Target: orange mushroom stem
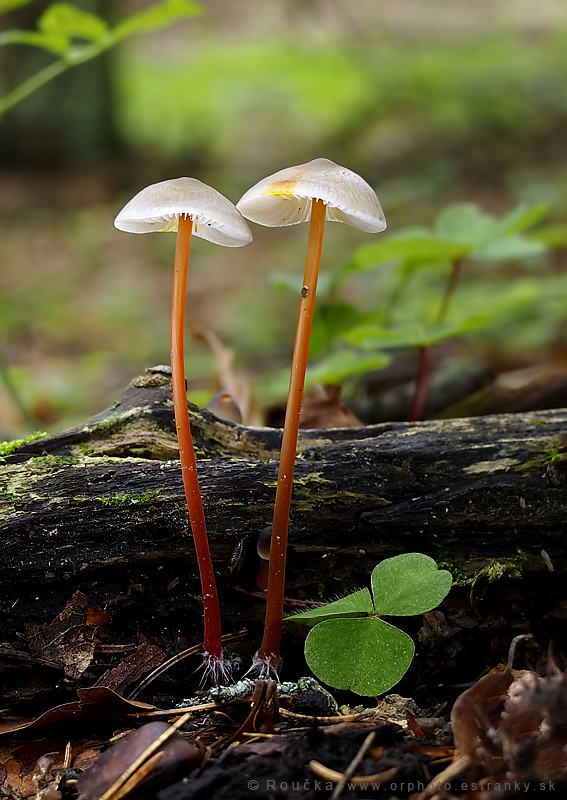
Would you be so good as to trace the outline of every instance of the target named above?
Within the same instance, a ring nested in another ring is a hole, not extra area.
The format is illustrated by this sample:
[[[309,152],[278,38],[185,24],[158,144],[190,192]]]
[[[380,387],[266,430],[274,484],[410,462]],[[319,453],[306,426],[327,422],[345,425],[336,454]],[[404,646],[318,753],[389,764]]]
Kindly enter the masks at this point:
[[[223,672],[223,657],[220,610],[215,578],[208,540],[204,511],[198,478],[195,455],[191,433],[187,400],[184,361],[184,326],[188,269],[193,224],[193,220],[186,215],[179,215],[174,264],[171,325],[171,357],[173,402],[183,483],[200,575],[203,597],[204,625],[204,661],[216,679],[218,671]]]
[[[323,240],[326,208],[321,200],[313,199],[311,205],[311,217],[307,251],[296,334],[292,362],[290,381],[284,426],[272,527],[272,537],[269,564],[267,605],[263,640],[255,660],[263,667],[271,668],[278,665],[283,619],[285,572],[289,521],[297,445],[310,339]]]

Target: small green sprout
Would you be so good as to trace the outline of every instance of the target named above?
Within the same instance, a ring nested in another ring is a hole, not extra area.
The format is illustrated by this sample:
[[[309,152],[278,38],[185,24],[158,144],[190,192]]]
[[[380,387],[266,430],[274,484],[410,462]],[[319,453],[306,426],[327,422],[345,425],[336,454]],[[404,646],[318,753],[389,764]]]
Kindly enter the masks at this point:
[[[452,574],[446,570],[439,570],[434,559],[419,553],[408,553],[384,560],[374,568],[371,577],[372,594],[366,587],[343,598],[316,609],[302,612],[286,619],[312,627],[305,642],[305,657],[310,668],[318,678],[334,688],[348,690],[364,696],[380,695],[399,682],[411,664],[415,649],[413,640],[404,632],[381,619],[381,616],[409,616],[423,613],[436,607],[448,593],[452,584]]]
[[[560,458],[559,452],[557,447],[550,447],[547,452],[549,459],[550,463],[552,463],[556,461]]]

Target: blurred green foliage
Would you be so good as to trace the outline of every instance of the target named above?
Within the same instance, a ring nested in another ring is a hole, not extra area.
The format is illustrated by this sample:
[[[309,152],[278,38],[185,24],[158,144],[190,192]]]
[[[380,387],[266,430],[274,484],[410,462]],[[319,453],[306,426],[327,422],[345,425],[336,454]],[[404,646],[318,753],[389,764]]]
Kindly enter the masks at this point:
[[[234,201],[256,180],[280,167],[325,155],[356,170],[376,188],[393,234],[368,244],[343,226],[328,226],[312,344],[312,379],[344,380],[346,375],[379,367],[394,355],[351,345],[358,327],[371,325],[408,344],[463,331],[474,355],[516,364],[558,353],[567,345],[564,307],[567,285],[565,272],[567,165],[564,155],[564,132],[567,121],[567,30],[559,25],[503,32],[486,25],[457,39],[383,30],[377,25],[332,32],[203,25],[218,9],[204,1],[205,18],[148,38],[124,38],[196,14],[200,6],[190,0],[163,0],[115,25],[69,3],[52,3],[32,31],[4,31],[0,43],[36,45],[54,55],[46,80],[122,39],[111,60],[114,111],[132,161],[121,165],[121,181],[137,191],[148,176],[157,181],[182,168],[217,187]],[[166,237],[118,244],[112,237],[112,219],[122,199],[112,204],[58,213],[56,207],[32,208],[0,220],[1,260],[11,268],[0,272],[0,328],[9,378],[29,409],[44,398],[55,413],[39,417],[41,425],[63,427],[108,404],[132,374],[167,358],[171,243]],[[191,314],[198,323],[210,325],[236,353],[239,368],[246,371],[263,401],[284,397],[296,313],[296,296],[269,286],[269,274],[280,271],[274,285],[299,287],[305,230],[256,232],[256,241],[240,261],[199,248],[191,280],[198,288]],[[211,354],[191,345],[188,366],[191,390],[206,398],[211,370]],[[432,329],[454,258],[467,258],[444,329]],[[470,247],[471,226],[491,228],[492,223],[510,226],[505,234]],[[548,204],[549,223],[514,229],[514,214],[538,213]],[[491,220],[486,212],[455,210],[454,201],[468,198],[497,213]],[[455,213],[460,214],[464,237],[444,235]],[[26,4],[26,0],[0,0],[0,14]]]
[[[265,170],[265,165],[296,163],[317,148],[360,168],[371,180],[395,170],[398,179],[409,177],[409,170],[430,160],[427,172],[435,186],[444,185],[452,178],[451,162],[474,168],[492,155],[506,165],[517,165],[524,142],[553,130],[555,122],[567,118],[567,33],[560,30],[526,40],[517,36],[489,35],[458,42],[438,42],[397,39],[393,42],[378,32],[364,41],[327,39],[304,41],[298,39],[237,37],[193,42],[189,52],[175,52],[166,58],[139,51],[123,53],[117,76],[120,96],[119,111],[128,139],[142,148],[162,154],[198,153],[201,162],[241,173],[246,169],[252,181]]]
[[[361,373],[386,366],[390,360],[389,352],[401,348],[426,348],[453,338],[473,335],[494,343],[501,339],[503,328],[522,320],[524,330],[521,340],[508,339],[508,347],[535,346],[555,337],[566,316],[561,302],[557,302],[557,277],[546,275],[550,242],[559,249],[567,245],[567,230],[553,226],[531,232],[549,212],[544,204],[532,206],[519,205],[501,216],[488,214],[472,203],[456,203],[441,209],[432,228],[412,226],[355,249],[350,259],[325,276],[313,325],[311,357],[306,383],[340,383]],[[386,279],[378,284],[373,303],[348,302],[340,296],[345,285],[356,273],[378,270],[386,274]],[[287,375],[284,370],[260,380],[261,396],[272,399],[285,393]],[[458,277],[467,274],[464,292],[451,283],[451,267],[466,265]],[[276,274],[273,281],[282,289],[297,292],[297,282]],[[501,272],[495,291],[486,272],[487,267]],[[534,341],[526,342],[528,314],[532,317]],[[512,269],[519,274],[504,279],[503,269]],[[521,275],[527,269],[534,272],[529,278]]]
[[[12,29],[0,33],[0,45],[26,45],[46,50],[57,59],[34,74],[0,98],[0,115],[67,70],[98,56],[133,35],[156,31],[181,19],[201,13],[201,6],[193,0],[162,0],[139,12],[131,14],[112,27],[98,15],[66,2],[54,2],[40,16],[35,30],[24,30]],[[0,14],[29,4],[33,0],[4,0],[0,5]]]

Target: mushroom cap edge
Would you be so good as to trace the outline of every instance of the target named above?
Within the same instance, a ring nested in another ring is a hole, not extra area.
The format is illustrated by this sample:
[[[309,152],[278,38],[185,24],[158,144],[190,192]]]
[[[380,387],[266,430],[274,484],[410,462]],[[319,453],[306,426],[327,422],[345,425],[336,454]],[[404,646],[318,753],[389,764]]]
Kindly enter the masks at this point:
[[[366,232],[377,233],[386,229],[386,220],[376,194],[370,185],[356,173],[325,158],[318,158],[304,164],[286,168],[263,179],[248,190],[235,206],[244,216],[254,222],[271,227],[286,226],[308,221],[311,215],[311,200],[320,199],[326,206],[326,219],[330,221],[343,222]]]
[[[153,184],[141,190],[124,206],[114,220],[114,226],[119,230],[134,233],[144,233],[168,231],[176,232],[179,216],[187,216],[194,220],[193,235],[223,246],[236,247],[243,246],[251,242],[253,237],[248,224],[236,206],[219,192],[195,178],[182,177]]]

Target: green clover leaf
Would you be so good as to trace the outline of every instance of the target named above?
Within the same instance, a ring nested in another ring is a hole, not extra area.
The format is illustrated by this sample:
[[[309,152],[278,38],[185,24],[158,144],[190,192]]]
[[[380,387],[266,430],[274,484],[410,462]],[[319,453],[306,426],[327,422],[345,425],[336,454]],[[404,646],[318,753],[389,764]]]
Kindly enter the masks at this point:
[[[409,616],[422,613],[436,607],[448,593],[452,582],[452,575],[446,570],[439,570],[435,561],[428,556],[418,553],[407,553],[383,561],[374,568],[371,578],[372,590],[376,612],[381,615]]]
[[[402,678],[411,663],[414,653],[414,643],[408,635],[397,628],[377,618],[339,619],[328,620],[317,625],[308,634],[305,645],[305,654],[308,665],[317,677],[335,688],[349,690],[364,696],[378,695],[388,690]]]

